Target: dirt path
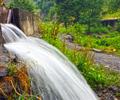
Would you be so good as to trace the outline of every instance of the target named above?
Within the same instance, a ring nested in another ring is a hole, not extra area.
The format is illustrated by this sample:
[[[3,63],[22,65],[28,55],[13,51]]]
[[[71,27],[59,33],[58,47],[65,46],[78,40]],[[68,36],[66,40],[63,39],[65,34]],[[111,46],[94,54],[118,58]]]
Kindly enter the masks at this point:
[[[91,52],[94,56],[93,55],[94,62],[96,62],[98,64],[104,65],[104,66],[112,69],[118,71],[120,71],[120,57],[118,57],[114,55],[104,53],[100,52],[100,50],[95,49],[97,50],[92,49],[94,50],[90,50]],[[73,49],[78,50],[84,49],[84,47],[82,47],[78,44],[71,42],[73,41],[72,36],[68,35],[63,35],[60,39],[64,42],[69,49]]]

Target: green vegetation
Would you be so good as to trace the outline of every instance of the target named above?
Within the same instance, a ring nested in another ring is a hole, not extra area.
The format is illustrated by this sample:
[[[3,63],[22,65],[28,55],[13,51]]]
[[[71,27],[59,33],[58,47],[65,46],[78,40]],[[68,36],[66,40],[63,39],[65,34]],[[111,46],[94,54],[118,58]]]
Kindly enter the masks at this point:
[[[98,65],[94,65],[93,62],[90,61],[90,56],[86,56],[82,54],[83,55],[79,55],[80,57],[79,62],[77,66],[78,68],[82,73],[90,85],[95,89],[107,87],[114,86],[120,86],[120,77],[119,79],[120,74],[113,71],[108,70],[110,69],[105,68],[102,66]]]
[[[72,26],[68,28],[66,28],[60,25],[60,26],[56,23],[52,23],[52,22],[50,23],[42,23],[40,24],[41,32],[43,35],[43,37],[42,38],[47,41],[51,44],[55,46],[60,50],[74,63],[84,76],[89,84],[95,89],[100,88],[108,87],[113,86],[120,86],[120,74],[116,72],[112,71],[109,69],[102,67],[104,66],[99,65],[95,65],[92,58],[92,55],[87,52],[89,51],[80,51],[72,50],[68,49],[65,45],[65,44],[57,37],[63,33],[70,33],[74,36],[75,36],[75,39],[80,40],[79,42],[80,44],[80,41],[83,41],[83,44],[81,45],[88,47],[88,46],[90,47],[91,45],[89,46],[89,43],[93,43],[93,40],[95,45],[95,42],[97,46],[102,45],[103,47],[101,48],[107,47],[106,45],[101,43],[102,44],[96,43],[97,39],[99,41],[94,35],[92,36],[85,35],[84,33],[78,33],[81,32],[85,32],[85,26],[83,29],[83,26],[79,25],[78,24],[79,28],[73,28],[76,26]],[[114,45],[118,45],[118,42],[115,44],[114,39],[114,37],[116,41],[120,41],[119,40],[119,34],[117,38],[116,35],[117,34],[119,33],[115,33],[115,35],[111,33],[112,34],[103,34],[102,38],[103,37],[107,36],[111,36],[110,39],[111,40],[107,40],[108,44],[110,41],[110,45]],[[103,38],[100,42],[104,40]],[[85,44],[86,42],[86,46]],[[75,33],[76,31],[76,34]],[[77,37],[76,35],[77,34]],[[111,41],[112,40],[114,41]],[[111,44],[112,43],[114,44]]]
[[[35,0],[10,0],[7,5],[9,8],[18,8],[30,11],[30,12],[34,12],[34,13],[38,11],[38,9],[35,2],[33,1]]]
[[[109,13],[106,14],[102,16],[102,20],[113,20],[120,19],[120,11],[118,10],[117,12]]]
[[[8,75],[1,80],[0,81],[0,94],[2,90],[2,92],[4,96],[5,97],[9,100],[41,100],[41,97],[37,95],[34,95],[32,92],[30,82],[31,82],[28,75],[27,70],[24,64],[18,64],[14,62],[9,62],[8,65]],[[12,93],[9,93],[10,92]]]
[[[119,22],[120,15],[119,10],[120,12],[120,0],[11,0],[8,4],[9,7],[15,7],[27,10],[35,13],[39,10],[40,15],[43,22],[39,23],[39,27],[42,35],[42,38],[59,49],[61,51],[74,63],[84,76],[91,87],[95,89],[100,88],[104,88],[112,86],[120,87],[120,73],[118,72],[113,71],[107,68],[102,67],[104,66],[94,64],[94,62],[92,58],[92,55],[88,53],[88,50],[92,50],[94,48],[100,49],[102,52],[114,54],[120,56],[120,20]],[[62,34],[70,34],[73,36],[74,40],[73,42],[85,47],[84,51],[71,50],[66,47],[65,43],[64,43],[59,39]],[[110,24],[105,25],[100,21],[103,20],[110,20],[108,19],[117,20],[116,24],[111,25],[111,21]],[[16,72],[15,68],[14,70],[14,65],[12,65],[12,66],[9,70],[9,75],[14,75]],[[19,97],[20,100],[25,99],[24,94]]]
[[[120,34],[119,36],[120,32],[116,30],[113,31],[112,28],[113,27],[105,27],[100,25],[98,28],[98,26],[94,27],[91,28],[92,35],[89,35],[85,34],[87,31],[87,27],[86,25],[76,24],[73,25],[66,28],[62,25],[58,25],[58,22],[56,28],[55,27],[56,24],[51,23],[53,22],[50,23],[43,23],[40,28],[43,32],[44,30],[46,34],[46,36],[48,39],[49,41],[49,37],[53,37],[48,33],[54,34],[52,35],[56,37],[57,40],[58,37],[56,36],[59,36],[63,34],[71,34],[74,38],[74,42],[79,44],[84,47],[91,49],[94,48],[99,49],[103,52],[117,54],[115,55],[120,55]],[[55,40],[53,40],[51,38],[50,42]],[[56,31],[53,31],[54,30]]]

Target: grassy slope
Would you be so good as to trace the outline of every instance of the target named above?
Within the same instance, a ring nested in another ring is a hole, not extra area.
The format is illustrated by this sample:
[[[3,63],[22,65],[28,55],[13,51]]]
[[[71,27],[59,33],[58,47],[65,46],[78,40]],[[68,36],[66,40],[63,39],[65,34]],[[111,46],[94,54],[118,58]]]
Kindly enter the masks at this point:
[[[72,35],[74,35],[77,42],[80,43],[81,43],[82,40],[82,45],[85,45],[85,43],[88,48],[89,44],[90,43],[94,42],[92,41],[96,41],[99,39],[97,39],[92,36],[92,37],[84,35],[80,35],[82,34],[78,33],[78,30],[77,30],[72,27],[66,29],[62,26],[58,26],[58,24],[47,23],[43,23],[40,25],[41,31],[42,34],[43,32],[43,39],[47,41],[51,44],[55,46],[67,56],[77,67],[85,77],[88,82],[94,89],[107,87],[112,86],[119,86],[120,84],[120,74],[116,72],[111,71],[108,69],[106,69],[103,67],[102,66],[93,64],[92,60],[90,55],[88,55],[87,51],[81,52],[79,52],[67,49],[65,46],[65,44],[61,42],[58,38],[58,34],[59,35],[63,33],[72,33]],[[91,43],[90,45],[91,47]],[[98,47],[99,49],[99,46]]]
[[[90,48],[95,48],[100,49],[104,52],[109,53],[113,53],[117,55],[120,55],[120,32],[116,31],[108,31],[111,29],[104,27],[92,28],[91,31],[92,31],[96,34],[89,35],[86,35],[86,27],[82,25],[78,25],[80,24],[72,26],[71,26],[66,29],[62,27],[60,29],[61,32],[59,33],[69,33],[74,36],[74,42],[75,42],[85,47]],[[108,34],[105,34],[106,33]]]

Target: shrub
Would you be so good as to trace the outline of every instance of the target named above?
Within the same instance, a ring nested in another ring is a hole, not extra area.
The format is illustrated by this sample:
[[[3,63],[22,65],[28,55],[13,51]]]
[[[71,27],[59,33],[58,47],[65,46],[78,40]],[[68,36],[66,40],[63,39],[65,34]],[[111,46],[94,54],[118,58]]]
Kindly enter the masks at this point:
[[[120,32],[120,21],[118,21],[116,25],[116,31]]]
[[[94,26],[96,27],[91,27],[91,31],[90,29],[91,33],[99,33],[100,34],[109,33],[109,31],[107,27],[99,26],[101,27],[98,26]]]

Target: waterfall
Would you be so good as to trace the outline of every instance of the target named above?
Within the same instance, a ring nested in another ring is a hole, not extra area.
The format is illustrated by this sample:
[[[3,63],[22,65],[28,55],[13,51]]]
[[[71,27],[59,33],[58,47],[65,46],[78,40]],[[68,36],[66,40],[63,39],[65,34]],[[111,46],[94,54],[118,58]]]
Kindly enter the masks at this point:
[[[86,81],[77,69],[60,51],[51,45],[44,41],[44,40],[32,37],[27,37],[21,30],[14,26],[10,24],[2,24],[1,26],[2,30],[2,34],[6,42],[4,45],[6,49],[16,55],[17,55],[17,57],[27,65],[27,70],[31,79],[31,84],[33,92],[41,96],[43,100],[98,100],[98,99],[92,90],[89,86]]]

